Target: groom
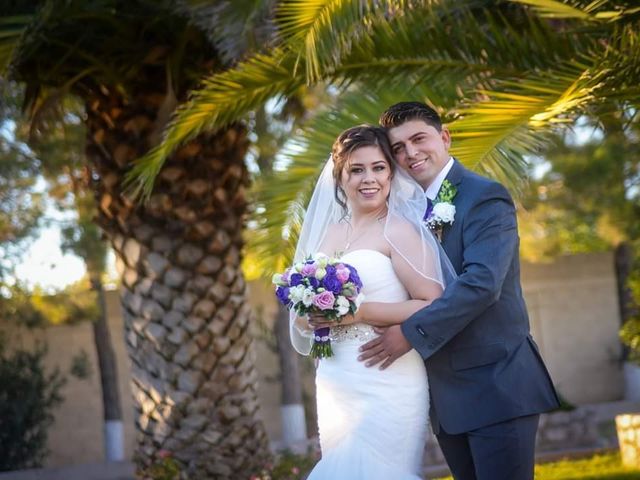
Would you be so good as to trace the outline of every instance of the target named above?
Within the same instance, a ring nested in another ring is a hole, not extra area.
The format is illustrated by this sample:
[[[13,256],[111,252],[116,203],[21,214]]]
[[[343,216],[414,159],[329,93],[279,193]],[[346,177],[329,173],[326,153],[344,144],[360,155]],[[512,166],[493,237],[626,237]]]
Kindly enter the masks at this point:
[[[437,202],[442,199],[442,183],[456,209],[453,221],[440,223],[439,239],[458,276],[432,304],[413,315],[400,325],[388,327],[380,337],[365,344],[359,359],[369,366],[381,364],[383,370],[413,347],[425,360],[430,386],[432,426],[455,480],[533,480],[535,439],[540,413],[558,408],[559,402],[551,380],[529,331],[529,323],[520,283],[519,246],[515,207],[507,191],[502,185],[469,171],[449,155],[451,136],[435,110],[424,104],[416,102],[404,102],[392,106],[381,115],[380,124],[387,129],[396,162],[422,185],[429,200]]]

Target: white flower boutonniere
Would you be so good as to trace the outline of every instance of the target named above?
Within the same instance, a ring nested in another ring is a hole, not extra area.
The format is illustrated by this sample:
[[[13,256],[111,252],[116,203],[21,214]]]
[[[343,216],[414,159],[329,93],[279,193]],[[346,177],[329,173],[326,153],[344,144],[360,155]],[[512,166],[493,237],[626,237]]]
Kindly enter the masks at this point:
[[[444,181],[439,192],[431,207],[427,209],[424,220],[427,226],[434,231],[439,240],[441,239],[442,229],[445,225],[451,225],[455,218],[456,209],[453,200],[457,194],[457,189],[447,180]]]

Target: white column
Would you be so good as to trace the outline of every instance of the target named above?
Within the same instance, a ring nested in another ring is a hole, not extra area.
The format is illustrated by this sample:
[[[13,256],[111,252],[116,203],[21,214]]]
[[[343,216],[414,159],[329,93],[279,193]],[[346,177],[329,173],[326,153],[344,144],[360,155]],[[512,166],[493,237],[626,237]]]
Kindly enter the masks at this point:
[[[119,420],[114,421],[106,421],[104,427],[105,459],[108,462],[124,461],[124,445],[123,422]]]
[[[281,405],[282,424],[283,446],[299,453],[303,453],[306,449],[307,438],[306,433],[306,424],[304,407],[301,404]]]

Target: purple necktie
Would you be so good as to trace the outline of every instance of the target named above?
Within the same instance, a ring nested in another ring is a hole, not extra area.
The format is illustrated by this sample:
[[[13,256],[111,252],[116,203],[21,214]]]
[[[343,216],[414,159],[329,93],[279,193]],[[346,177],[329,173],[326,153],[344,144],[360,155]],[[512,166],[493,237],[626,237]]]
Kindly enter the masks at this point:
[[[433,209],[433,201],[429,198],[427,196],[427,208],[424,215],[423,220],[427,220],[431,214]]]

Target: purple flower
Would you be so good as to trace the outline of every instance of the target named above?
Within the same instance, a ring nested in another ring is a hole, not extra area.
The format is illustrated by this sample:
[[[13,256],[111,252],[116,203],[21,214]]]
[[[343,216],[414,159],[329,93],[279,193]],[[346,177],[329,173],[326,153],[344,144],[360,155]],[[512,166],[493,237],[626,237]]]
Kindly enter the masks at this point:
[[[343,283],[343,284],[347,282],[350,276],[350,269],[344,266],[340,267],[336,269],[336,276],[341,283]]]
[[[320,286],[320,282],[317,278],[313,277],[310,277],[307,279],[311,287],[315,290]]]
[[[351,282],[359,289],[362,288],[362,282],[358,275],[357,271],[353,267],[349,266],[350,273],[349,280]]]
[[[276,295],[278,299],[282,304],[286,306],[290,303],[289,294],[289,288],[280,286],[276,288]]]
[[[311,264],[307,263],[303,267],[301,271],[301,274],[307,277],[311,277],[315,275],[317,267],[312,263]]]
[[[302,274],[297,273],[295,273],[291,275],[290,276],[289,280],[290,286],[296,286],[302,284],[303,278]]]
[[[337,295],[341,293],[342,289],[342,284],[335,274],[335,268],[332,274],[328,274],[324,277],[322,282],[324,287],[329,291]]]

